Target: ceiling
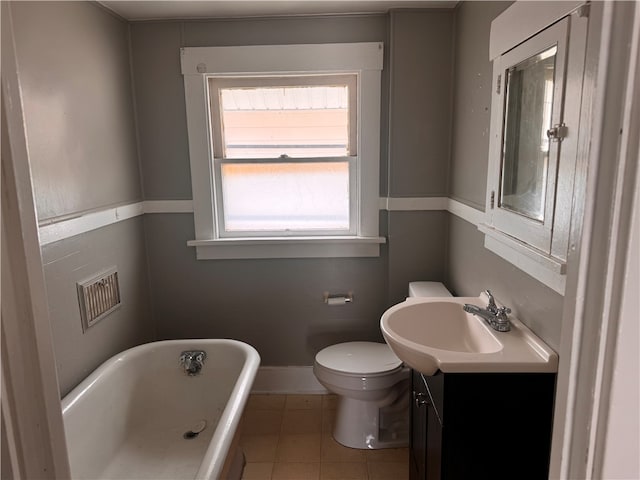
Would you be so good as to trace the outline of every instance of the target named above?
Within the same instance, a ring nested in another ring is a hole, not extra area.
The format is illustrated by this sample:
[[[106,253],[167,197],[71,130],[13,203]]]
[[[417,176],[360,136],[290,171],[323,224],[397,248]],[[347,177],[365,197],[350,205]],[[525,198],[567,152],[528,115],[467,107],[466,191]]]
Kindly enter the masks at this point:
[[[129,21],[180,19],[215,18],[255,16],[308,15],[358,13],[383,13],[392,8],[454,8],[458,2],[453,0],[434,1],[412,0],[275,0],[207,0],[193,1],[189,0],[157,1],[153,0],[136,1],[105,0],[97,2]]]

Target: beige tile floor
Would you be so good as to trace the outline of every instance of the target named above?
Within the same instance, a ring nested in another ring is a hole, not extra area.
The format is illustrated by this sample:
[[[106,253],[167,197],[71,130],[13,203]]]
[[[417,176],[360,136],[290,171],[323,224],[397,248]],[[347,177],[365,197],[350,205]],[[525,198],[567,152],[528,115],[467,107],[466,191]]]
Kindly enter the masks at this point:
[[[337,443],[331,436],[332,421],[335,416],[336,397],[332,395],[251,395],[241,425],[240,443],[247,461],[242,479],[252,480],[408,480],[408,449],[359,450],[345,447]]]

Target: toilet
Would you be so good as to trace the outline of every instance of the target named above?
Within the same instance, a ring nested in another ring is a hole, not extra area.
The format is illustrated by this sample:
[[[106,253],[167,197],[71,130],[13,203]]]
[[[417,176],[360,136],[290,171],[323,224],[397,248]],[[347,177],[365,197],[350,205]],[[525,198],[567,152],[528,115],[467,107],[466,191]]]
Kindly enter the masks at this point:
[[[385,343],[365,342],[347,342],[326,347],[316,354],[313,370],[316,378],[327,390],[339,396],[333,430],[333,436],[336,441],[347,447],[363,449],[375,449],[401,447],[407,446],[409,431],[409,405],[410,371]],[[451,293],[440,282],[410,282],[409,287],[409,297],[450,297]]]

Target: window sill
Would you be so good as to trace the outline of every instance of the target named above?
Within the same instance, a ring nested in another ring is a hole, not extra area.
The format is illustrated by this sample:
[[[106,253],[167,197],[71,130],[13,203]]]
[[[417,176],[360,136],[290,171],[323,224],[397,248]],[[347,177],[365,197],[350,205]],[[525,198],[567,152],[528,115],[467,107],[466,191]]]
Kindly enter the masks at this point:
[[[485,236],[484,247],[511,263],[518,268],[558,293],[564,295],[566,279],[566,262],[543,253],[518,240],[503,233],[485,224],[481,224],[477,227]]]
[[[259,237],[206,240],[194,240],[187,242],[187,246],[196,247],[197,260],[228,259],[292,258],[328,258],[351,257],[378,257],[380,253],[380,245],[386,242],[385,237],[368,237],[347,236],[343,237],[273,237],[265,238]]]

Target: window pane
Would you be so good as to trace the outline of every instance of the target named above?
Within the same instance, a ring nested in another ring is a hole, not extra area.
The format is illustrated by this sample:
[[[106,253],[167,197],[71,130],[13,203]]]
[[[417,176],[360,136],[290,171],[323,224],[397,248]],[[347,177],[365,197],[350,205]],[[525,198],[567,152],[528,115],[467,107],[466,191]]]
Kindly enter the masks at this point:
[[[299,163],[222,164],[221,169],[225,227],[225,231],[276,231],[299,230],[349,230],[349,161],[334,161],[336,162]]]
[[[277,158],[283,155],[291,157],[319,157],[336,156],[340,157],[349,155],[349,94],[347,85],[333,86],[270,87],[250,88],[220,88],[220,97],[222,124],[222,133],[225,158]]]

